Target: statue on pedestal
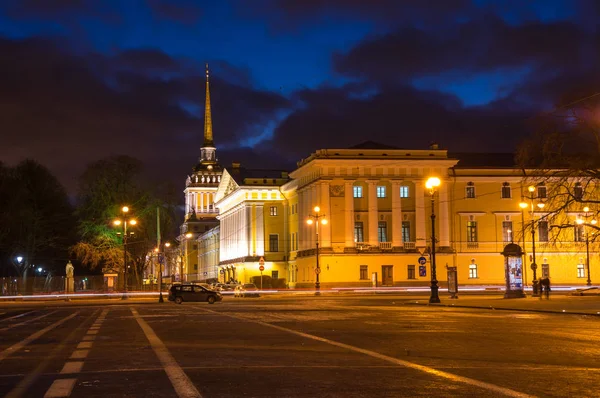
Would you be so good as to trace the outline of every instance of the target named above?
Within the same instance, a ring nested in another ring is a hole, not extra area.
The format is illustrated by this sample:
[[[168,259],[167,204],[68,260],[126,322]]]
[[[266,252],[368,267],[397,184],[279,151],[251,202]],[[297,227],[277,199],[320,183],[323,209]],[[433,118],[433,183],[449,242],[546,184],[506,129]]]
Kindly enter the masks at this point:
[[[71,262],[70,259],[66,266],[66,270],[65,289],[66,294],[73,293],[74,291],[74,267]]]

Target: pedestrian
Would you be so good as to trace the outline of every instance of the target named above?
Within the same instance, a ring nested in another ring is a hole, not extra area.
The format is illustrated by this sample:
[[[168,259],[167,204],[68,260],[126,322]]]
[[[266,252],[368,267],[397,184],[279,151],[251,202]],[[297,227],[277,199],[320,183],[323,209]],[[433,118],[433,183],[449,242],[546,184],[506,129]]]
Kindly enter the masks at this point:
[[[543,289],[546,299],[549,299],[550,290],[550,281],[549,277],[544,277],[541,282],[543,287]]]

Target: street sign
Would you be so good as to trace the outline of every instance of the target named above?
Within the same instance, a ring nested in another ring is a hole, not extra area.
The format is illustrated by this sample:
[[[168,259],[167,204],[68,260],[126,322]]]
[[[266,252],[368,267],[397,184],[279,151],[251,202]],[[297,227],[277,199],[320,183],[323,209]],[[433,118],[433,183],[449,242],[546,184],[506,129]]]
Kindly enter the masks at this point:
[[[264,257],[261,256],[259,260],[259,263],[261,266],[264,265],[265,262]]]
[[[316,274],[320,274],[321,273],[321,269],[319,268],[315,268],[315,272]]]
[[[259,269],[261,272],[264,271],[265,267],[262,265],[260,265]]]
[[[419,264],[424,265],[425,265],[427,261],[426,257],[422,256],[420,258],[419,256],[418,262]]]

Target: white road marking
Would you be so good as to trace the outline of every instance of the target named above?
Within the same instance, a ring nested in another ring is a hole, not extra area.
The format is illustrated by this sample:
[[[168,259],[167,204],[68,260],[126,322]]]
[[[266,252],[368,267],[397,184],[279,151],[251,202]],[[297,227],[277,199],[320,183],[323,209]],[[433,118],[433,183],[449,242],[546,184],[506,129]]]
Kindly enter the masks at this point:
[[[27,324],[36,320],[41,319],[57,312],[58,311],[53,311],[38,317],[27,320],[23,322],[11,325],[0,329],[0,333],[2,331],[8,330],[15,327]]]
[[[162,365],[178,396],[182,398],[202,398],[200,393],[170,353],[165,345],[155,333],[151,327],[141,318],[139,314],[134,308],[130,307],[131,312],[146,336]]]
[[[91,341],[95,340],[96,336],[94,335],[86,336],[88,335],[84,336],[83,336],[82,340],[85,341]]]
[[[0,361],[4,360],[5,358],[14,353],[26,345],[35,340],[49,331],[55,328],[79,314],[79,311],[78,311],[50,325],[45,328],[34,333],[28,337],[1,352],[0,353]]]
[[[48,390],[44,396],[44,398],[56,398],[69,397],[76,382],[76,379],[59,379],[55,380]]]
[[[90,349],[92,346],[92,342],[90,341],[88,342],[82,342],[78,344],[77,349]]]
[[[89,331],[85,334],[90,335],[94,335],[98,333],[98,330],[87,330]]]
[[[450,380],[455,382],[459,382],[511,397],[524,398],[530,398],[534,396],[492,384],[442,371],[426,366],[402,360],[372,351],[309,334],[260,321],[223,313],[219,313],[213,310],[202,310],[204,311],[256,323],[268,327],[283,331],[303,337],[360,353],[405,367],[421,371],[432,375]]]
[[[70,359],[85,359],[89,353],[90,350],[75,350],[70,357]]]
[[[2,319],[0,322],[8,321],[9,320],[19,318],[31,313],[35,312],[33,311],[29,311],[27,312],[10,317]],[[1,313],[4,314],[5,312]]]
[[[72,361],[70,362],[66,362],[61,371],[60,370],[60,374],[65,374],[80,373],[84,363],[83,361]]]

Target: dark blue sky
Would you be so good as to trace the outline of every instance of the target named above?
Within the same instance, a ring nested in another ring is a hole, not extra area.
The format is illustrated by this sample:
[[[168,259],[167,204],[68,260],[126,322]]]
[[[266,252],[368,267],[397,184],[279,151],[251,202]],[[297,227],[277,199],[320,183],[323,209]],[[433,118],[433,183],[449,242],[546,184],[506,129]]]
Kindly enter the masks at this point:
[[[318,148],[347,147],[369,140],[406,148],[424,148],[433,140],[452,151],[513,151],[529,130],[528,124],[536,115],[573,100],[600,91],[600,8],[598,1],[444,0],[235,0],[209,1],[175,0],[4,0],[0,6],[0,71],[6,83],[0,89],[0,118],[3,122],[0,160],[10,164],[29,156],[49,166],[71,190],[87,162],[113,154],[126,153],[141,159],[156,176],[180,186],[197,159],[202,139],[205,61],[211,65],[214,133],[219,157],[226,166],[234,159],[256,168],[289,167]]]

